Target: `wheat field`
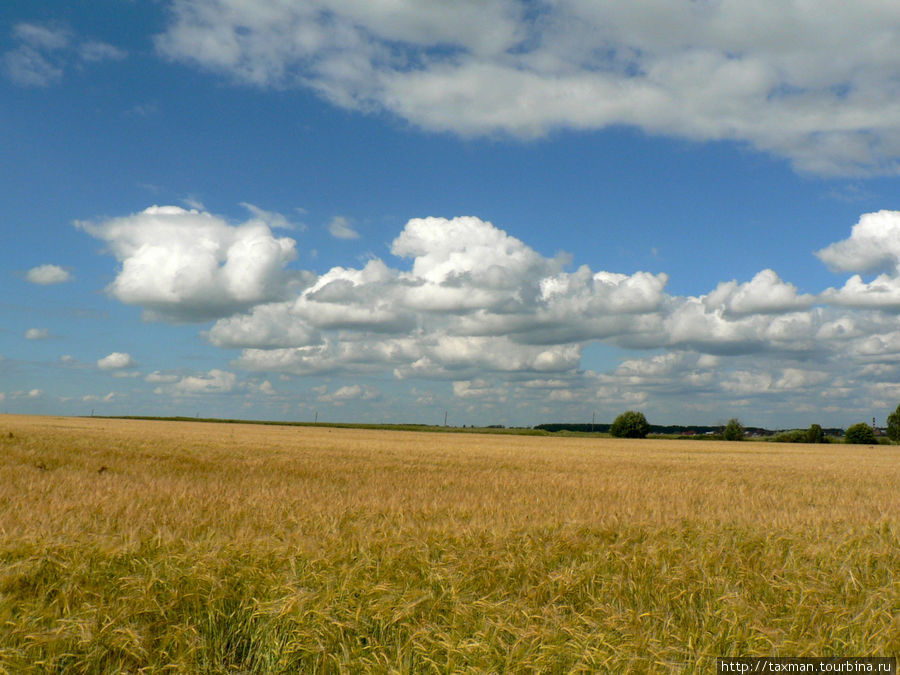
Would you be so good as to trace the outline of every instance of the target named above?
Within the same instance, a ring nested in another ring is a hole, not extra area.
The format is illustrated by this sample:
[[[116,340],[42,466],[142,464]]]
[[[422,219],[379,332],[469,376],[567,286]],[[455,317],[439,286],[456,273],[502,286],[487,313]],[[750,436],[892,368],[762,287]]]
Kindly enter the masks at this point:
[[[887,656],[900,654],[900,448],[888,446],[802,445],[424,433],[326,428],[10,416],[0,416],[0,672],[336,673],[341,672],[713,672],[716,656]]]

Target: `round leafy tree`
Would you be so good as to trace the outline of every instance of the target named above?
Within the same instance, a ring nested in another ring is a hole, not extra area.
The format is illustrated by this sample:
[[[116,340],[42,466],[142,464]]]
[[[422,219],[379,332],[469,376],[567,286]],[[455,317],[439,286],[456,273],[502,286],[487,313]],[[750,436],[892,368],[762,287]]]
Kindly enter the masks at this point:
[[[727,424],[723,432],[723,439],[731,441],[739,441],[743,440],[744,434],[744,427],[737,418],[732,418]]]
[[[845,443],[852,444],[875,444],[877,441],[872,427],[865,423],[858,423],[848,428],[845,433]]]
[[[806,433],[806,442],[811,443],[825,443],[825,438],[823,430],[819,424],[812,424]]]
[[[629,411],[619,415],[614,421],[610,428],[610,434],[615,437],[624,438],[644,438],[649,432],[649,425],[643,413],[635,411]]]
[[[887,417],[887,428],[886,432],[888,437],[893,441],[900,441],[900,405],[898,405],[897,409]]]

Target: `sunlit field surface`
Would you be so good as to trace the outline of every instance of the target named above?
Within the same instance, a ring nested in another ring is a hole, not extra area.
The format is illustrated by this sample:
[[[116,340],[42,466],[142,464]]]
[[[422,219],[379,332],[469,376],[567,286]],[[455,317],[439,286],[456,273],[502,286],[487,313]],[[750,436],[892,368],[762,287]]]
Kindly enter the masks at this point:
[[[900,447],[594,439],[166,422],[0,416],[0,672],[308,672],[396,671],[401,672],[713,672],[716,655],[897,655],[900,644]]]

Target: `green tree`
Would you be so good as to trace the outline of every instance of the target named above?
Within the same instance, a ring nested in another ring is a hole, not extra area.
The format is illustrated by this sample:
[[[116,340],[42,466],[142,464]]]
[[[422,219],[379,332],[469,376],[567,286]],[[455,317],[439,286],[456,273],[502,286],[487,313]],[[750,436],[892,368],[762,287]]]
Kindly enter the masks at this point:
[[[872,427],[865,423],[858,423],[846,429],[844,442],[850,444],[875,444],[877,441]]]
[[[624,438],[644,438],[649,432],[649,425],[643,413],[636,411],[629,411],[619,415],[614,421],[610,428],[610,434],[615,437]]]
[[[900,405],[898,405],[897,409],[887,417],[887,436],[893,441],[900,441]]]
[[[812,424],[806,432],[806,442],[811,443],[825,443],[825,438],[824,433],[820,425],[816,424]]]
[[[743,440],[744,434],[744,427],[737,418],[732,418],[727,424],[723,432],[723,439],[731,441],[738,441]]]

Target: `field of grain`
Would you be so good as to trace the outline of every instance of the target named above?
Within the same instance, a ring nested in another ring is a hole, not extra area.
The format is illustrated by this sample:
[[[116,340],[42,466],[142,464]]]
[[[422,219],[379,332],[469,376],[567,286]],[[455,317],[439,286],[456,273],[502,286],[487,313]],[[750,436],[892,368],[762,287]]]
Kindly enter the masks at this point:
[[[900,651],[900,447],[557,438],[142,421],[0,416],[0,672],[413,672],[712,672],[716,655],[895,655]]]

